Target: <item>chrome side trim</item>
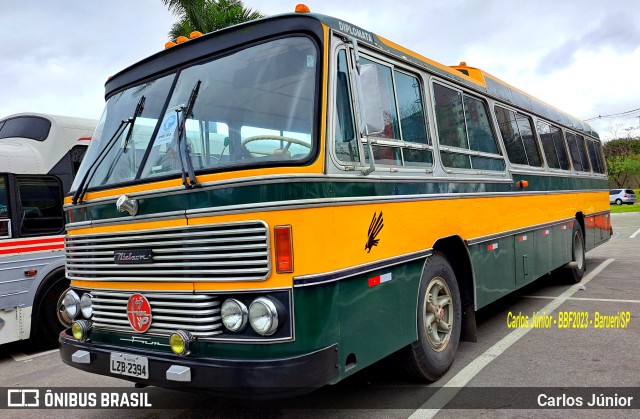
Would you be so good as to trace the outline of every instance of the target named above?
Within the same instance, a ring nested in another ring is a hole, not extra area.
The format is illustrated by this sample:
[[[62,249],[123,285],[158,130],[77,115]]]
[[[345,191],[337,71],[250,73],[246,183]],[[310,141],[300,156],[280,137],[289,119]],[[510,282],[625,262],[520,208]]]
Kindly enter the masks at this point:
[[[298,276],[294,277],[294,287],[300,287],[313,286],[338,281],[375,270],[382,269],[403,263],[427,257],[433,253],[433,248],[427,249],[374,262],[363,264],[348,268],[317,274]]]
[[[576,219],[573,217],[546,223],[533,225],[517,229],[505,231],[489,235],[476,237],[465,241],[468,246],[477,244],[482,243],[488,241],[500,239],[532,230],[541,229],[558,225],[571,222]]]

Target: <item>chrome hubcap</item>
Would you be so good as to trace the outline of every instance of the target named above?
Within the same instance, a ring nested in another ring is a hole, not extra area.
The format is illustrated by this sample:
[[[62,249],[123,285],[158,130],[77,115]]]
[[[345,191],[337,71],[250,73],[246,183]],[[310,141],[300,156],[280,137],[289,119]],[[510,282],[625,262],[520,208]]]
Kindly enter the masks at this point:
[[[453,309],[451,293],[444,279],[440,277],[434,277],[430,282],[427,288],[423,315],[424,331],[430,346],[436,351],[442,351],[447,345],[450,339],[453,327]]]

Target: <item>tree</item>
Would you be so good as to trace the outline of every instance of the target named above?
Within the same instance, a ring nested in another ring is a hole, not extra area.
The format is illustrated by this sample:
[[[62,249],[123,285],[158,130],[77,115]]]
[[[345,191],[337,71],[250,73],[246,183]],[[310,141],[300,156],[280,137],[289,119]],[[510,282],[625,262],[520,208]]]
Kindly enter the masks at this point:
[[[631,177],[640,175],[640,139],[619,138],[608,142],[604,144],[603,149],[608,170],[610,180],[616,183],[617,187],[623,187]]]
[[[199,31],[203,33],[212,32],[230,26],[264,17],[264,15],[249,8],[245,8],[241,0],[162,0],[167,7],[178,19],[169,32],[169,37],[172,41],[180,36],[189,37],[189,34],[194,31]]]

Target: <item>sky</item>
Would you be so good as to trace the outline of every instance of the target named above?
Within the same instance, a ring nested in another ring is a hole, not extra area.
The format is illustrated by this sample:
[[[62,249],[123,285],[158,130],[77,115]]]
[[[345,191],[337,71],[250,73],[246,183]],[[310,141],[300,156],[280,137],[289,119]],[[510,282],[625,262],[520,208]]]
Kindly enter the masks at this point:
[[[640,16],[636,0],[423,0],[381,1],[373,0],[315,0],[304,3],[314,12],[334,16],[382,36],[443,64],[452,65],[465,61],[554,106],[579,118],[587,119],[637,110],[621,116],[595,119],[589,122],[605,140],[613,136],[640,135]],[[104,105],[104,84],[109,76],[146,57],[163,49],[174,18],[161,0],[111,0],[107,1],[43,0],[16,1],[0,0],[0,118],[19,112],[39,112],[99,119]],[[269,15],[294,11],[296,2],[279,0],[244,0],[245,6]]]

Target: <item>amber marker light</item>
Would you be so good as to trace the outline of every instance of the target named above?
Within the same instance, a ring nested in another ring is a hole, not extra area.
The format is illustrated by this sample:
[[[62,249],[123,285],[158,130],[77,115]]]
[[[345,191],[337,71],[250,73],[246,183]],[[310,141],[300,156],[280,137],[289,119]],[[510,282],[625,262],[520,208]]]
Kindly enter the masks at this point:
[[[295,12],[298,13],[311,13],[309,7],[304,4],[297,4],[295,8]]]
[[[176,42],[177,44],[181,44],[188,41],[190,39],[185,36],[178,36],[180,37],[176,38]]]
[[[519,188],[523,189],[528,187],[529,185],[528,181],[526,180],[522,180],[515,183]]]
[[[274,229],[275,253],[276,259],[276,269],[277,273],[293,273],[293,257],[292,234],[292,229],[290,225],[285,226],[275,226]]]
[[[174,46],[176,46],[176,43],[172,41],[168,41],[170,42],[165,43],[165,49],[168,49]]]
[[[190,33],[189,38],[192,39],[199,37],[203,35],[201,32],[197,31],[194,31]]]

